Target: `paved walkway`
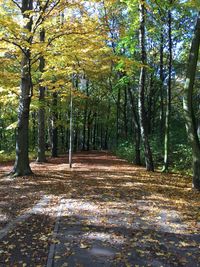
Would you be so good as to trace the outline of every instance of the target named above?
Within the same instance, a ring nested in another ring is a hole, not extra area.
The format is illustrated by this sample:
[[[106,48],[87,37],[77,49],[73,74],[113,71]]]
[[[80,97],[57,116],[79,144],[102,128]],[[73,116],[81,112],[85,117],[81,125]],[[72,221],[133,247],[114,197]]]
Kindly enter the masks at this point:
[[[104,267],[118,266],[122,267],[135,266],[170,266],[188,266],[195,267],[200,266],[199,262],[200,256],[199,245],[200,235],[183,234],[186,226],[180,222],[179,215],[174,211],[171,216],[165,210],[161,211],[161,215],[163,222],[158,226],[157,222],[145,221],[145,212],[142,217],[131,211],[130,207],[121,207],[116,203],[114,208],[110,207],[105,210],[94,203],[80,200],[68,199],[62,199],[59,210],[60,216],[57,221],[54,233],[54,243],[51,245],[48,260],[47,267],[58,267],[65,266],[76,267],[80,266],[89,267]],[[134,209],[148,210],[150,203],[140,202],[136,201]],[[174,227],[169,227],[171,222]]]
[[[26,189],[30,196],[34,194],[35,190],[39,191],[42,197],[36,202],[32,208],[14,219],[12,223],[7,224],[0,232],[0,267],[101,267],[136,267],[140,266],[165,267],[177,266],[200,267],[200,238],[198,214],[199,204],[198,199],[199,195],[192,192],[187,184],[187,179],[171,175],[165,175],[158,173],[148,173],[142,168],[136,167],[105,153],[81,153],[76,155],[73,170],[69,170],[65,158],[51,159],[48,163],[41,165],[33,163],[32,167],[38,176],[24,181],[19,186],[11,184],[14,191],[24,186],[23,195]]]

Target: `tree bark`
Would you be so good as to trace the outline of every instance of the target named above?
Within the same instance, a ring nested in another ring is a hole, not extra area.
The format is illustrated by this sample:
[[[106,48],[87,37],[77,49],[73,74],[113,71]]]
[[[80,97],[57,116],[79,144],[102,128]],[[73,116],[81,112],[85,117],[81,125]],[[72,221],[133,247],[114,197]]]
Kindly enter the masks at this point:
[[[124,88],[124,111],[123,109],[124,117],[124,136],[126,140],[128,136],[128,127],[127,112],[127,88]]]
[[[121,96],[120,87],[118,90],[118,94],[116,107],[117,111],[116,118],[116,144],[118,147],[119,141],[119,128],[120,112],[120,102]]]
[[[87,118],[87,151],[91,150],[90,149],[90,145],[91,131],[91,124],[92,126],[91,117],[91,111],[89,111]]]
[[[85,101],[84,117],[83,126],[83,137],[82,150],[84,151],[86,148],[86,127],[87,121],[88,105],[89,89],[89,82],[87,79],[86,86],[86,93],[87,99]]]
[[[185,84],[184,89],[183,102],[183,106],[185,118],[186,128],[188,136],[188,138],[192,148],[193,173],[193,187],[199,190],[200,190],[200,144],[197,133],[197,128],[194,111],[193,106],[193,91],[195,79],[195,75],[197,67],[198,58],[200,45],[200,13],[199,11],[195,30],[195,31],[191,46],[189,57]]]
[[[147,123],[146,125],[147,129],[147,133],[148,135],[152,134],[153,128],[152,121],[154,116],[153,111],[153,107],[154,91],[154,84],[153,75],[151,72],[150,76],[149,89],[148,97],[147,114]]]
[[[53,108],[52,121],[52,154],[51,152],[52,156],[53,157],[57,157],[58,155],[58,129],[57,124],[58,116],[57,105],[58,99],[57,92],[54,92],[53,95],[53,106],[52,104]]]
[[[12,172],[13,176],[21,176],[33,174],[32,173],[29,163],[28,149],[29,147],[29,115],[32,92],[31,68],[31,53],[28,48],[24,48],[22,55],[21,64],[21,75],[20,94],[18,114],[18,120],[16,138],[16,157],[14,166]],[[32,19],[26,11],[29,11],[33,9],[33,0],[22,0],[22,8],[23,18],[28,20],[26,24],[25,23],[24,29],[30,33],[32,28]],[[30,45],[33,38],[29,37],[26,40]]]
[[[164,147],[164,165],[162,171],[167,172],[169,167],[169,153],[170,125],[171,106],[171,90],[172,64],[172,22],[172,18],[171,11],[169,8],[168,13],[168,30],[169,48],[169,54],[168,73],[168,77],[167,96],[166,111],[165,124],[165,128]],[[170,0],[170,5],[172,4],[172,0]]]
[[[150,146],[146,127],[146,121],[145,100],[145,88],[146,68],[146,57],[145,36],[145,10],[144,1],[140,1],[142,2],[139,4],[140,20],[140,29],[139,33],[140,37],[139,37],[141,53],[141,57],[142,65],[140,73],[139,84],[139,98],[138,105],[139,113],[140,125],[142,140],[143,140],[145,159],[146,165],[146,169],[149,171],[154,171],[154,168],[152,154]]]
[[[35,110],[32,114],[32,135],[31,142],[32,140],[31,145],[30,147],[32,147],[30,148],[34,150],[36,145],[36,140],[37,136],[36,132],[37,134],[37,128],[36,123],[37,125],[36,117],[36,113]]]
[[[104,145],[104,149],[107,150],[108,150],[108,139],[109,135],[108,137],[109,133],[109,127],[110,113],[111,108],[110,103],[110,102],[109,100],[108,106],[108,110],[106,120],[106,127],[105,125],[106,129],[105,132]]]
[[[101,146],[100,144],[101,149],[104,149],[103,134],[104,129],[103,124],[101,121],[101,127],[100,136],[100,140]]]
[[[164,50],[164,42],[163,25],[162,28],[160,38],[160,137],[161,141],[163,140],[164,132],[164,107],[163,96],[164,78],[164,70],[163,66],[164,66],[163,58],[164,58],[163,54]]]
[[[38,151],[37,162],[44,162],[46,161],[45,152],[45,102],[45,87],[41,85],[39,85],[39,101],[38,120]],[[42,74],[44,72],[45,62],[44,56],[41,56],[40,58],[39,69]],[[40,42],[44,42],[45,40],[45,32],[43,28],[40,33]],[[42,81],[41,79],[40,83]]]
[[[140,147],[141,135],[139,122],[137,113],[136,112],[135,103],[132,92],[131,91],[130,87],[128,87],[128,91],[131,104],[132,108],[132,116],[134,126],[135,134],[135,141],[134,139],[135,147],[135,157],[133,161],[136,165],[141,165]]]
[[[87,109],[85,105],[84,115],[83,126],[83,136],[82,149],[84,152],[86,145],[86,130],[87,116]]]
[[[94,118],[93,133],[93,150],[96,150],[96,141],[97,127],[97,114],[95,111]]]

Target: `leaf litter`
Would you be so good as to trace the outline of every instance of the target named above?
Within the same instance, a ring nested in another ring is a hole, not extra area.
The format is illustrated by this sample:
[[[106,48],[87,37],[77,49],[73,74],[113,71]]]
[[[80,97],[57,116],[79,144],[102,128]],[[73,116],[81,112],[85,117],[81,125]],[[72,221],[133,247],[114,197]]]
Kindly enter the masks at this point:
[[[60,157],[56,159],[50,159],[44,164],[30,163],[35,174],[34,176],[11,179],[0,178],[0,209],[3,220],[0,221],[2,228],[9,222],[33,207],[43,195],[52,195],[51,202],[38,214],[34,214],[24,222],[20,223],[1,241],[0,252],[0,262],[8,266],[45,266],[50,245],[54,242],[57,248],[54,261],[58,262],[57,266],[70,266],[70,259],[77,258],[82,265],[81,259],[77,253],[80,250],[87,252],[102,260],[111,257],[113,262],[117,266],[155,266],[159,265],[182,266],[197,266],[200,261],[200,196],[199,192],[190,189],[190,178],[174,174],[164,174],[159,172],[148,173],[141,167],[137,167],[115,157],[108,153],[96,153],[80,153],[75,155],[74,160],[73,171],[69,170],[66,157]],[[56,218],[56,214],[60,201],[63,197],[66,201],[60,220],[60,235],[55,239],[51,238]],[[2,174],[9,170],[9,165],[3,168]],[[106,250],[112,249],[110,254],[103,256]],[[63,238],[61,234],[65,234],[68,236]]]

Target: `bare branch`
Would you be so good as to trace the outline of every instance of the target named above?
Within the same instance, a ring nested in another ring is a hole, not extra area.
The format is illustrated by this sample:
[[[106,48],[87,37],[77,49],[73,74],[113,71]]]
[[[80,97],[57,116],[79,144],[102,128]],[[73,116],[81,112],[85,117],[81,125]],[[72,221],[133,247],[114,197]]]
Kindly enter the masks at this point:
[[[33,33],[35,33],[37,29],[48,16],[60,2],[60,0],[57,1],[50,9],[46,14],[44,14],[46,10],[48,7],[50,1],[48,0],[47,0],[43,8],[41,8],[41,13],[38,18],[36,22],[35,23],[34,30],[33,28]]]
[[[77,34],[75,35],[82,34],[89,34],[94,33],[94,30],[85,32],[78,31],[80,32],[76,31],[68,32],[63,32],[56,35],[51,38],[49,38],[47,45],[48,46],[56,39],[57,39],[63,36],[68,35]]]
[[[1,38],[0,41],[2,41],[15,45],[13,46],[18,46],[16,47],[20,48],[20,49],[26,56],[26,51],[24,50],[22,46],[17,43],[13,41],[7,40],[9,39]]]
[[[11,0],[21,11],[22,9],[18,3],[14,0]]]

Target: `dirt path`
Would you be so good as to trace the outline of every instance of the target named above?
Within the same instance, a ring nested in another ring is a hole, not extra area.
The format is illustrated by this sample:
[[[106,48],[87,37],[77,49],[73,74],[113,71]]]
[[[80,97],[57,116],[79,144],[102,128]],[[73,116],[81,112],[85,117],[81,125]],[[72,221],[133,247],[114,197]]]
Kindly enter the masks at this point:
[[[94,153],[80,153],[75,155],[73,169],[69,170],[66,158],[49,159],[49,163],[43,164],[30,163],[36,175],[28,178],[20,178],[12,179],[5,177],[0,177],[0,224],[2,233],[12,220],[12,226],[2,237],[0,241],[0,266],[56,266],[86,266],[90,267],[107,266],[189,266],[193,267],[200,266],[200,216],[199,212],[200,202],[200,194],[191,190],[189,178],[170,174],[148,173],[142,168],[131,165],[107,153]],[[33,207],[37,207],[44,197],[48,197],[48,202],[35,212]],[[11,165],[0,165],[0,170],[2,174],[8,171]],[[23,214],[29,214],[26,219]]]

